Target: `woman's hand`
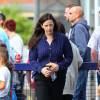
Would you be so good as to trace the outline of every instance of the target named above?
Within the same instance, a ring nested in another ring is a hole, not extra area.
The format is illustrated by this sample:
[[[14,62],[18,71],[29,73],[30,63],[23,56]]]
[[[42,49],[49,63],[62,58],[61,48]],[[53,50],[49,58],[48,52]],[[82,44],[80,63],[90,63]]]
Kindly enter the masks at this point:
[[[42,74],[46,77],[50,77],[52,72],[49,68],[50,67],[43,67],[41,71]]]
[[[50,62],[49,65],[52,67],[48,68],[53,72],[57,72],[59,69],[59,65],[55,63]]]

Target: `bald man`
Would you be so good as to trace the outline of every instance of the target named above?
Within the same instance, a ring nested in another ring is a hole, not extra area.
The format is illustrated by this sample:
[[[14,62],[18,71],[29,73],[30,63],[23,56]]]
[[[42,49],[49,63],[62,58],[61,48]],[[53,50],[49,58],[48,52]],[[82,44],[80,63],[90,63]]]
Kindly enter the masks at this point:
[[[75,6],[71,8],[70,8],[68,16],[68,19],[71,24],[71,27],[69,32],[69,36],[68,36],[71,41],[78,47],[80,54],[83,59],[84,62],[90,61],[90,53],[89,55],[90,51],[89,53],[90,50],[87,49],[87,44],[89,40],[90,36],[89,31],[89,26],[87,25],[87,21],[83,18],[84,14],[83,10],[81,6]],[[73,100],[86,100],[86,86],[88,71],[79,70],[78,80],[77,81],[76,88],[73,98]]]
[[[82,19],[84,14],[83,10],[81,6],[75,6],[71,8],[70,8],[68,16],[69,18],[70,23],[73,25],[77,22],[81,20]]]
[[[71,41],[75,43],[78,47],[80,51],[81,56],[84,57],[84,53],[86,49],[89,38],[90,37],[89,32],[89,25],[88,27],[87,22],[83,17],[84,13],[83,12],[82,7],[78,6],[74,6],[76,7],[72,7],[69,11],[69,14],[68,19],[69,17],[69,22],[70,22],[72,26],[69,33],[69,37]]]

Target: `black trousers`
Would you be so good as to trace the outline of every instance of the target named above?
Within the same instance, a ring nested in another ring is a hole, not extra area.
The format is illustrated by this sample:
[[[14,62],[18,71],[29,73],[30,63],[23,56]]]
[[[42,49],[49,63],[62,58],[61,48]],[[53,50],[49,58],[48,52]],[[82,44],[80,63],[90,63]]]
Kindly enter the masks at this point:
[[[62,98],[64,98],[61,100],[72,100],[73,96],[74,95],[67,94],[65,96],[64,94]]]
[[[62,94],[65,82],[65,73],[61,72],[63,73],[59,72],[57,75],[57,79],[54,81],[52,81],[50,77],[48,78],[44,77],[44,75],[40,74],[36,75],[35,79],[36,83],[36,94],[37,100],[62,100]]]

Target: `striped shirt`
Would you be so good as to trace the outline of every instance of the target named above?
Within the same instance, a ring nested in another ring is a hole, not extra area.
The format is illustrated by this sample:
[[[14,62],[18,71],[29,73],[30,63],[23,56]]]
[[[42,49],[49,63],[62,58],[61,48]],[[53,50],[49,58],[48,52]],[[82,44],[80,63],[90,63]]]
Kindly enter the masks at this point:
[[[59,66],[59,70],[66,70],[69,65],[71,64],[73,56],[72,51],[72,50],[69,40],[68,41],[67,37],[60,33],[54,33],[54,39],[51,44],[50,46],[47,41],[45,36],[42,37],[35,48],[33,50],[33,48],[29,50],[29,56],[30,64],[33,68],[33,75],[37,74],[35,73],[40,73],[42,68],[48,63],[51,62],[57,63]]]

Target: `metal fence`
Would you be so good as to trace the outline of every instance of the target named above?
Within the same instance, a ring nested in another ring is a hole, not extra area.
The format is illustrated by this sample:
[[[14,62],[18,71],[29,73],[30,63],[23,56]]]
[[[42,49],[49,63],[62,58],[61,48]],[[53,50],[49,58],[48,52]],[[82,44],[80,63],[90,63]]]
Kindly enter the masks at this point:
[[[97,74],[97,63],[86,62],[84,63],[83,64],[81,68],[81,70],[89,70],[88,76],[87,79],[88,77],[87,81],[88,79],[87,83],[86,92],[86,96],[87,100],[100,100],[99,96],[97,92],[98,85]],[[31,79],[31,72],[30,74],[31,70],[33,70],[32,66],[31,66],[28,64],[23,63],[21,64],[15,64],[15,67],[16,71],[25,71],[24,83],[23,90],[23,96],[22,94],[19,98],[18,96],[18,100],[36,100],[35,92],[35,88],[33,87],[32,86],[30,79]],[[34,84],[32,85],[34,86]]]
[[[36,100],[35,91],[35,86],[34,82],[35,84],[34,79],[31,78],[31,73],[32,67],[28,64],[23,63],[21,64],[15,64],[15,72],[14,70],[12,77],[13,75],[13,77],[12,81],[13,79],[12,84],[12,93],[13,91],[14,90],[16,94],[17,100]],[[15,100],[15,99],[11,99],[14,100]],[[11,97],[13,98],[13,96]]]

